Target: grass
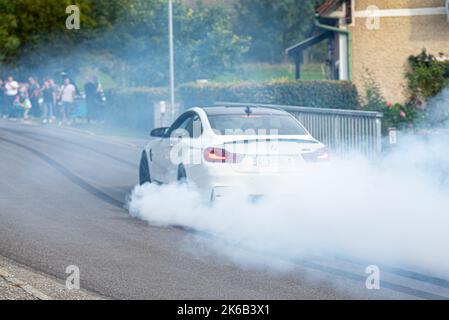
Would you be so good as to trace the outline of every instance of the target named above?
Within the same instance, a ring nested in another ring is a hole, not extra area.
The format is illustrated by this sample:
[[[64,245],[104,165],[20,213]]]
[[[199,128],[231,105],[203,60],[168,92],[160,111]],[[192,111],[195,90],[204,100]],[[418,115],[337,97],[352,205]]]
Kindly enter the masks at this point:
[[[215,79],[214,82],[228,82],[251,81],[256,81],[258,82],[282,79],[295,80],[295,66],[292,64],[272,64],[262,63],[260,64],[244,64],[239,67],[240,72],[223,74],[223,75]],[[322,64],[309,64],[301,66],[301,80],[325,80],[324,68]]]
[[[280,64],[258,63],[250,63],[246,64],[243,64],[237,67],[238,72],[226,73],[210,81],[215,82],[231,82],[252,81],[259,82],[286,79],[289,80],[295,80],[295,68],[294,64],[284,63]],[[316,63],[314,64],[306,64],[301,66],[301,80],[325,80],[324,65]],[[86,75],[88,74],[97,75],[104,89],[113,88],[117,86],[117,84],[111,76],[101,71],[97,68],[84,68],[80,74]],[[76,82],[79,88],[83,88],[85,81],[84,77],[79,77]]]

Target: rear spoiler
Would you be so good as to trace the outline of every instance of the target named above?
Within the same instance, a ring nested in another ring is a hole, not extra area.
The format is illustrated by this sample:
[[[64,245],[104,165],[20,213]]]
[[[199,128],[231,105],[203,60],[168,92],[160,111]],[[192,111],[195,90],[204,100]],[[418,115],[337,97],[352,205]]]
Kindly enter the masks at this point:
[[[303,143],[318,144],[319,142],[315,140],[298,139],[286,138],[255,138],[251,139],[247,139],[234,141],[231,141],[223,143],[224,145],[235,144],[247,144],[251,142],[292,142]]]

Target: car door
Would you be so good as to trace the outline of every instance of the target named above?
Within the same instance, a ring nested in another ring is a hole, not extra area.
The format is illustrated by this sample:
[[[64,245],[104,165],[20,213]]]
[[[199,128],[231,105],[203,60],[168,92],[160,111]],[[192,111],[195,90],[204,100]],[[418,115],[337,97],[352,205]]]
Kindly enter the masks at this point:
[[[173,124],[168,131],[165,137],[158,142],[150,151],[150,155],[152,162],[152,176],[154,181],[161,183],[168,183],[172,182],[170,173],[177,169],[178,165],[172,155],[172,149],[178,146],[178,143],[185,137],[186,133],[185,129],[192,117],[192,113],[189,112],[180,116]]]
[[[185,130],[188,134],[188,138],[184,139],[182,145],[184,158],[183,163],[185,167],[189,177],[189,179],[194,180],[199,176],[198,170],[201,170],[201,166],[203,157],[203,145],[202,141],[203,127],[201,119],[199,115],[195,111],[186,126]]]

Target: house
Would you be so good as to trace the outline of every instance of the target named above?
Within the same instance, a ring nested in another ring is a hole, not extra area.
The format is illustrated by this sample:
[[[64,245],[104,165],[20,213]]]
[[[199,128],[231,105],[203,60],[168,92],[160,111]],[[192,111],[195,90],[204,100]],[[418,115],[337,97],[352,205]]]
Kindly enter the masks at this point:
[[[311,37],[300,43],[287,49],[288,55],[296,60],[296,79],[300,78],[302,58],[306,50],[320,42],[327,41],[328,51],[328,57],[327,66],[329,79],[353,81],[359,90],[363,91],[367,70],[373,75],[374,79],[379,85],[383,94],[387,100],[402,102],[406,99],[404,87],[408,56],[419,54],[424,49],[437,57],[442,53],[441,59],[448,58],[449,50],[449,0],[328,0],[317,10],[314,30]]]

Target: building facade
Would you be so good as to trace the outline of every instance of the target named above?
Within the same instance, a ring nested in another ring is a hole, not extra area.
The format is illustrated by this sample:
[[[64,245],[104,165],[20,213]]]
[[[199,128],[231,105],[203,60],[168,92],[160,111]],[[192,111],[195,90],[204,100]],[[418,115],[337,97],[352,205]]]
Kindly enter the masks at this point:
[[[297,56],[296,61],[300,63],[302,51],[319,41],[327,39],[329,43],[329,57],[328,64],[331,71],[331,78],[343,80],[352,80],[362,93],[367,73],[371,73],[374,79],[379,85],[383,94],[387,100],[394,102],[402,102],[406,99],[405,86],[405,75],[408,65],[408,58],[412,55],[417,55],[425,48],[427,52],[444,59],[449,59],[449,0],[328,0],[317,11],[315,34],[309,39],[287,50],[291,56]]]

